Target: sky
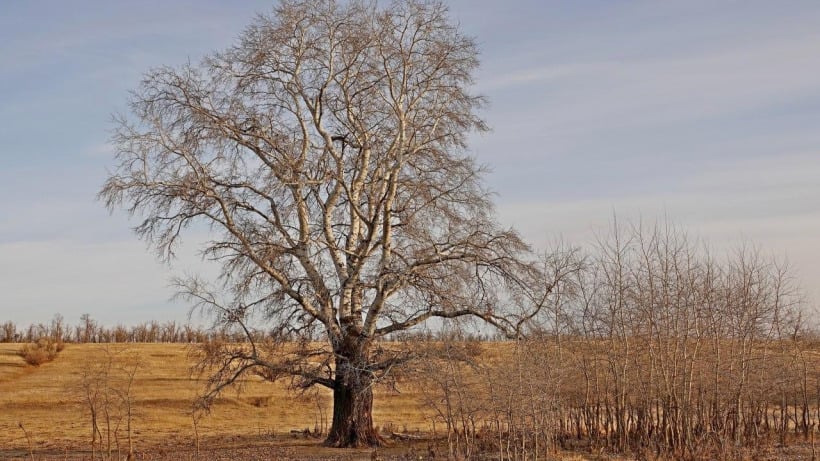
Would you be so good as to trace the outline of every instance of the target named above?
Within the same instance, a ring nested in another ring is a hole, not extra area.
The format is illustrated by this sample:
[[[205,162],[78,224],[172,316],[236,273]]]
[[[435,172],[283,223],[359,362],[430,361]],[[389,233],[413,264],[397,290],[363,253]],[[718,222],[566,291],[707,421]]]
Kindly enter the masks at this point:
[[[750,241],[769,255],[788,259],[811,306],[820,300],[820,31],[820,2],[720,1],[498,1],[454,0],[449,3],[453,20],[480,45],[482,66],[476,74],[476,90],[491,101],[482,114],[493,130],[471,138],[470,152],[490,169],[485,181],[495,193],[499,222],[515,227],[537,248],[558,240],[585,246],[617,216],[619,220],[670,220],[722,250]],[[272,2],[255,0],[236,2],[191,0],[123,2],[102,0],[14,0],[0,2],[0,321],[45,322],[59,312],[72,324],[85,312],[104,324],[186,319],[188,306],[172,300],[171,275],[209,271],[193,245],[184,246],[177,261],[163,265],[129,229],[138,223],[123,213],[110,214],[95,197],[113,162],[109,140],[112,114],[126,111],[128,93],[150,67],[197,62],[208,53],[229,47],[257,12],[269,12]]]

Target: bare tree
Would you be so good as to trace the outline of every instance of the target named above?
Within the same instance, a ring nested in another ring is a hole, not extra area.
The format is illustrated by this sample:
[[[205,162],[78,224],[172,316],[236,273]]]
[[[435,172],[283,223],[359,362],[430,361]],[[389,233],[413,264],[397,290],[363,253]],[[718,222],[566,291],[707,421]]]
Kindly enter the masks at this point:
[[[12,321],[8,321],[0,325],[0,342],[4,342],[8,343],[15,342],[18,335],[16,326]]]
[[[490,195],[482,185],[482,170],[464,151],[468,134],[486,129],[476,112],[483,100],[469,91],[477,61],[476,45],[450,22],[445,6],[435,1],[396,2],[386,7],[359,1],[300,0],[283,2],[269,15],[259,15],[234,47],[208,57],[201,64],[151,70],[130,98],[131,115],[119,117],[114,138],[118,163],[99,194],[110,210],[122,207],[143,219],[135,231],[164,258],[171,259],[183,232],[204,223],[212,237],[202,248],[205,257],[221,263],[221,277],[215,285],[196,279],[179,280],[181,295],[213,313],[218,327],[244,333],[245,346],[215,343],[207,347],[206,362],[214,371],[206,397],[213,398],[226,386],[253,372],[270,379],[294,375],[294,384],[304,388],[318,384],[334,390],[334,411],[327,444],[333,446],[377,445],[381,442],[372,424],[372,385],[396,366],[413,357],[413,351],[380,346],[379,338],[424,324],[434,318],[473,318],[514,338],[543,305],[552,285],[529,260],[529,249],[514,231],[501,228],[495,221]],[[258,331],[273,332],[274,340],[260,342]],[[310,341],[322,337],[325,347]]]
[[[90,314],[86,313],[81,316],[80,324],[75,327],[75,334],[77,342],[83,343],[98,342],[97,334],[99,328],[96,321],[91,318]]]

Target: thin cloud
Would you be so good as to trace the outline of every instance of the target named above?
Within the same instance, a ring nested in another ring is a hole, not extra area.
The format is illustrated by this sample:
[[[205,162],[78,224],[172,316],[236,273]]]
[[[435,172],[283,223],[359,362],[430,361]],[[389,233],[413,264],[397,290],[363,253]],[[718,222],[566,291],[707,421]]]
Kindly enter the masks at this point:
[[[678,123],[763,111],[774,105],[798,101],[805,95],[816,96],[820,93],[820,83],[815,77],[820,71],[820,34],[765,45],[750,44],[745,47],[691,57],[561,64],[520,69],[489,81],[488,93],[501,90],[527,92],[537,95],[546,88],[550,90],[539,105],[536,98],[526,111],[509,113],[518,123],[518,131],[537,130],[541,133],[568,134],[582,132],[595,132]]]

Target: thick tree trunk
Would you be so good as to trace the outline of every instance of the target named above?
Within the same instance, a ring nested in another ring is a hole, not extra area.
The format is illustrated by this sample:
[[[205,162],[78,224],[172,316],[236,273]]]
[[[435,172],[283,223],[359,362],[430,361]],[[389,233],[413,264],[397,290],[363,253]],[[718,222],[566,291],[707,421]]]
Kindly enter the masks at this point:
[[[372,414],[373,395],[372,388],[373,380],[371,374],[365,367],[366,363],[365,354],[337,355],[336,366],[336,377],[334,383],[334,400],[332,425],[324,445],[334,447],[373,447],[383,445],[383,440],[373,427]]]

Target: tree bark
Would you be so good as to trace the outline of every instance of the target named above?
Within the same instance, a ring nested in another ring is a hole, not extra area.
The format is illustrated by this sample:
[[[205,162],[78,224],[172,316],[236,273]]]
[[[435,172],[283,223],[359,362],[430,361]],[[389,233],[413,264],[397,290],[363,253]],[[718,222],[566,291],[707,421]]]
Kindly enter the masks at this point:
[[[384,441],[374,428],[372,418],[373,396],[372,388],[373,380],[372,374],[366,367],[366,354],[360,350],[355,350],[350,353],[337,353],[336,366],[336,374],[333,391],[334,397],[333,418],[328,437],[324,444],[331,447],[374,447],[383,445]]]

